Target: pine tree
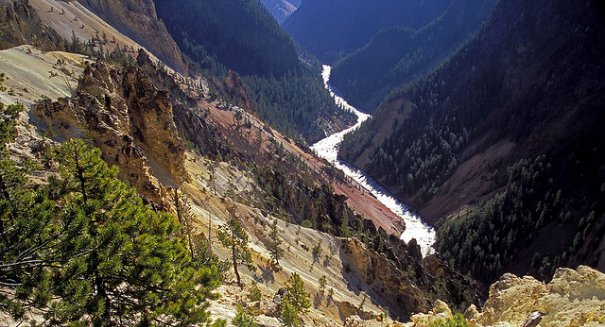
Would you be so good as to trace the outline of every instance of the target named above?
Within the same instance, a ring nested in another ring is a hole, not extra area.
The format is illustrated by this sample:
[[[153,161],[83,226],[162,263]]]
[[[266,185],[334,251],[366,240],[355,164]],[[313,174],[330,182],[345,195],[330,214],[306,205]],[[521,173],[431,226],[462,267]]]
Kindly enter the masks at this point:
[[[298,317],[299,314],[307,312],[311,305],[310,300],[310,294],[305,291],[304,283],[300,275],[294,272],[286,283],[286,293],[283,300],[281,310],[282,320],[286,326],[298,326],[302,323]]]
[[[350,232],[348,213],[347,214],[346,209],[343,209],[342,219],[341,224],[339,227],[339,232],[341,237],[345,237],[346,238],[351,237],[351,230]]]
[[[281,247],[282,241],[279,235],[277,223],[277,219],[276,218],[271,226],[271,230],[269,234],[268,248],[271,253],[271,257],[275,264],[279,266],[279,259],[283,253],[283,249]]]
[[[293,327],[302,325],[302,321],[298,318],[298,312],[294,306],[293,306],[288,298],[284,298],[282,303],[280,312],[282,321],[286,327]]]
[[[49,227],[53,221],[52,213],[53,209],[52,202],[48,201],[45,190],[35,190],[24,188],[28,181],[28,173],[31,166],[24,162],[19,164],[10,158],[7,149],[7,144],[14,141],[17,135],[16,125],[18,115],[23,109],[23,105],[19,104],[6,106],[0,101],[0,258],[0,310],[8,312],[16,320],[20,320],[30,307],[44,305],[50,301],[49,289],[50,285],[49,275],[43,267],[57,261],[58,255],[49,250],[49,245],[56,236],[57,231]],[[2,83],[5,77],[4,73],[0,73],[0,91],[6,91]],[[6,291],[14,287],[14,292]],[[38,256],[38,252],[45,253]]]
[[[323,294],[325,291],[327,284],[327,278],[324,274],[319,280],[319,291]]]
[[[190,203],[188,198],[186,197],[183,198],[175,188],[173,200],[175,204],[176,210],[176,216],[179,222],[183,227],[182,231],[184,235],[187,239],[189,251],[194,260],[196,252],[192,233],[193,231],[193,215]]]
[[[220,227],[218,233],[218,237],[223,246],[231,248],[233,268],[239,285],[242,286],[241,279],[238,269],[238,265],[243,264],[251,270],[253,271],[257,269],[252,263],[251,253],[248,247],[248,236],[239,222],[235,218],[231,218],[227,223],[227,224]]]
[[[319,261],[320,256],[322,251],[321,244],[322,244],[322,240],[320,238],[316,246],[314,246],[312,251],[313,259],[313,264],[314,264]]]
[[[257,283],[253,281],[253,283],[248,295],[248,299],[251,301],[261,301],[262,299],[262,293],[258,287]]]
[[[143,204],[136,192],[117,179],[117,169],[108,167],[101,158],[99,149],[90,150],[82,141],[70,140],[55,150],[60,175],[49,179],[50,184],[31,189],[23,188],[24,184],[7,188],[8,197],[4,197],[0,205],[0,216],[10,229],[10,233],[3,233],[4,240],[0,245],[0,283],[6,285],[10,283],[16,288],[14,293],[6,292],[0,294],[1,308],[10,312],[18,320],[32,307],[43,308],[49,325],[60,325],[78,321],[84,324],[100,326],[112,325],[189,324],[208,321],[206,298],[215,296],[210,292],[220,284],[220,274],[216,265],[194,266],[186,246],[186,239],[181,237],[180,226],[171,215],[155,212]]]
[[[191,267],[191,257],[186,248],[186,238],[179,237],[181,228],[172,216],[162,213],[156,213],[142,203],[136,192],[117,179],[117,168],[109,168],[100,156],[100,149],[91,150],[81,141],[68,141],[57,149],[61,178],[51,181],[51,188],[59,190],[68,215],[85,217],[87,225],[83,233],[74,238],[73,248],[80,247],[89,253],[70,260],[67,268],[55,274],[59,286],[58,295],[65,299],[57,311],[58,315],[67,314],[66,319],[90,317],[91,322],[102,325],[116,323],[117,318],[121,321],[161,321],[167,323],[178,321],[205,321],[209,317],[202,302],[207,295],[196,291],[196,282],[205,280],[205,286],[218,287],[219,274],[216,267],[205,267],[197,270]],[[73,285],[88,292],[87,297],[72,290]],[[82,312],[82,308],[89,312]]]
[[[246,311],[241,305],[238,305],[237,310],[237,314],[232,320],[233,325],[239,327],[258,327],[255,316]]]

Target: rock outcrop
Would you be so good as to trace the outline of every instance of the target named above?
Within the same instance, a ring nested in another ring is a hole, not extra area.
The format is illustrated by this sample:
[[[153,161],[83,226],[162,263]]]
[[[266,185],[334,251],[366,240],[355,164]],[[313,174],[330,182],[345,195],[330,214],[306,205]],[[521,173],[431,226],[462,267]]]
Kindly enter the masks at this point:
[[[432,324],[435,324],[439,321],[446,321],[453,318],[453,315],[451,310],[446,303],[439,300],[437,300],[432,310],[427,314],[417,314],[412,316],[411,319],[414,327],[428,327]]]
[[[530,276],[519,277],[509,273],[502,276],[499,281],[493,284],[490,288],[489,298],[484,305],[480,313],[474,304],[465,311],[464,316],[469,322],[471,326],[479,327],[484,326],[492,326],[511,327],[524,326],[536,316],[542,316],[537,326],[546,327],[562,326],[567,327],[590,326],[603,326],[605,322],[605,274],[586,266],[580,266],[576,270],[567,268],[558,268],[551,282],[547,283],[541,282]],[[404,324],[408,327],[424,327],[438,320],[444,320],[452,318],[452,313],[445,303],[437,301],[433,310],[427,314],[419,314],[411,317],[412,322]]]
[[[72,99],[64,98],[54,102],[49,100],[43,101],[35,107],[35,112],[47,122],[63,138],[77,137],[91,139],[94,145],[102,150],[104,159],[111,165],[116,164],[120,167],[120,175],[133,186],[155,203],[165,208],[169,207],[168,192],[158,180],[175,187],[189,178],[184,165],[185,156],[182,141],[178,136],[174,122],[168,91],[158,90],[140,69],[119,70],[111,69],[104,63],[89,63],[85,70],[77,88],[76,95]]]
[[[258,118],[258,114],[254,108],[254,103],[247,91],[247,89],[243,81],[238,73],[230,70],[228,73],[228,75],[223,84],[225,92],[230,100],[236,105],[243,108],[251,114]]]
[[[530,314],[536,311],[545,313],[539,325],[543,327],[568,326],[602,326],[605,322],[605,274],[586,266],[580,266],[576,270],[565,268],[558,269],[550,283],[546,284],[528,276],[521,278],[511,274],[504,274],[500,280],[492,285],[490,289],[490,296],[483,308],[482,313],[471,318],[472,323],[485,326],[494,325],[501,321],[510,323],[514,326],[520,326]]]
[[[391,312],[397,315],[401,319],[408,319],[412,313],[421,312],[428,312],[430,305],[422,291],[409,276],[403,274],[388,257],[366,249],[363,243],[354,238],[343,239],[342,246],[342,252],[346,257],[347,262],[353,267],[350,274],[359,276],[368,287],[381,298],[386,299],[390,299],[392,303],[388,303]]]

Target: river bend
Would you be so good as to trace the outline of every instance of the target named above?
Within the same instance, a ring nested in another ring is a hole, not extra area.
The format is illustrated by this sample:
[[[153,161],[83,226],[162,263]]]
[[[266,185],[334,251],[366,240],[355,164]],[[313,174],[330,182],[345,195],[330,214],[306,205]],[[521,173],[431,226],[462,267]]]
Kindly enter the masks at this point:
[[[366,173],[347,163],[337,157],[339,147],[345,135],[355,130],[365,121],[371,117],[369,114],[365,113],[350,105],[336,92],[329,82],[332,67],[324,64],[322,74],[324,85],[341,109],[353,112],[358,118],[357,123],[353,126],[338,133],[333,134],[319,141],[311,146],[311,149],[320,157],[325,159],[333,164],[337,168],[341,170],[348,176],[364,187],[382,203],[396,215],[404,220],[406,228],[400,238],[407,242],[414,238],[416,239],[422,250],[423,256],[433,252],[433,246],[436,234],[434,227],[428,224],[418,215],[412,212],[408,206],[395,199],[390,193],[371,178]]]

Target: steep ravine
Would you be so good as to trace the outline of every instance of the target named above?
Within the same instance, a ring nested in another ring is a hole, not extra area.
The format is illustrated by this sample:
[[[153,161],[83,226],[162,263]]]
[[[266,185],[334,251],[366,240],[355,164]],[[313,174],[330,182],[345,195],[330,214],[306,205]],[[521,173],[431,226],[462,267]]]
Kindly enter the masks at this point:
[[[180,190],[191,199],[192,209],[196,216],[196,234],[207,235],[209,219],[212,219],[212,232],[213,248],[221,258],[228,259],[228,251],[217,244],[216,227],[228,220],[227,209],[235,207],[237,216],[243,223],[249,235],[258,271],[254,273],[243,270],[246,287],[243,291],[229,277],[218,291],[222,296],[210,306],[214,319],[221,318],[230,319],[235,315],[237,304],[252,305],[246,298],[253,280],[257,282],[263,294],[263,302],[257,304],[261,310],[259,320],[270,326],[280,325],[278,306],[272,299],[293,271],[302,275],[314,304],[313,309],[302,317],[307,325],[322,326],[341,325],[348,316],[358,314],[367,319],[380,315],[382,306],[390,305],[378,297],[369,297],[362,310],[358,310],[362,291],[372,292],[356,268],[360,263],[355,261],[355,257],[366,258],[364,245],[359,245],[347,256],[341,256],[341,239],[280,220],[278,222],[286,253],[280,267],[274,268],[269,263],[269,254],[265,245],[269,224],[276,218],[249,204],[261,190],[252,174],[235,161],[229,162],[214,161],[191,152],[178,151],[172,154],[168,143],[174,122],[170,108],[164,100],[166,93],[153,85],[152,79],[141,70],[119,71],[102,63],[90,63],[82,72],[85,77],[78,88],[78,95],[71,99],[52,93],[53,98],[27,109],[29,115],[23,114],[17,145],[11,146],[11,155],[39,160],[42,153],[31,150],[40,148],[43,130],[52,125],[58,141],[71,137],[85,137],[103,150],[106,160],[119,165],[124,179],[139,187],[139,191],[155,203],[165,205],[173,193],[154,176],[162,178],[162,173],[156,169],[149,169],[149,159],[159,163],[163,157],[173,163],[173,172],[165,171],[165,177],[180,185]],[[210,116],[207,122],[235,130],[235,110],[226,110],[217,104],[202,101]],[[28,92],[22,94],[21,85],[30,78],[30,73],[10,75],[10,85],[18,90],[14,97],[2,98],[11,101],[23,101],[20,97],[45,91],[44,84],[30,84]],[[11,63],[15,65],[23,65],[46,72],[48,66],[37,63],[41,58],[51,62],[58,54],[37,52],[34,48],[32,56],[23,56],[24,61]],[[143,129],[151,133],[167,132],[162,142],[137,132],[150,117],[159,124]],[[328,288],[335,290],[332,297],[318,291],[318,279],[325,274],[328,278]],[[315,255],[309,250],[322,240],[320,255]],[[160,146],[149,152],[142,140],[146,140]],[[10,58],[15,49],[0,52],[0,57]],[[259,126],[263,123],[247,112],[245,116]],[[139,68],[148,67],[144,54],[139,61]],[[13,324],[0,313],[0,324]],[[287,142],[277,132],[271,131],[280,141]],[[56,83],[56,88],[67,89],[66,84]],[[43,128],[39,130],[28,123],[36,123]],[[354,267],[350,273],[344,273],[346,267]],[[183,178],[183,171],[190,175],[189,179]],[[395,307],[390,312],[399,312]],[[139,94],[135,98],[128,94]],[[388,290],[395,288],[384,285]],[[270,138],[267,131],[264,137]],[[411,302],[424,300],[420,298]]]
[[[271,267],[265,243],[270,225],[276,218],[254,202],[263,191],[252,173],[246,169],[246,156],[214,160],[193,150],[185,150],[175,129],[174,107],[169,100],[172,94],[157,83],[147,69],[154,64],[143,54],[140,59],[138,69],[120,70],[102,63],[85,63],[80,56],[62,53],[40,52],[27,46],[0,52],[0,57],[10,59],[11,68],[7,85],[14,88],[14,95],[2,94],[3,100],[22,101],[29,105],[47,91],[50,98],[24,113],[19,128],[18,144],[11,145],[11,155],[38,158],[27,148],[38,148],[44,132],[28,124],[44,121],[55,122],[56,131],[63,136],[85,137],[104,149],[107,157],[121,165],[126,172],[137,173],[146,170],[167,186],[180,186],[180,190],[189,197],[196,217],[195,233],[201,237],[210,236],[216,253],[223,259],[228,258],[227,250],[219,246],[216,237],[216,226],[225,222],[229,217],[227,209],[236,208],[235,214],[244,225],[249,235],[255,263],[260,269],[256,272],[244,271],[245,286],[242,291],[229,277],[217,291],[222,296],[212,303],[210,309],[214,318],[232,319],[238,303],[257,311],[262,326],[278,326],[279,290],[293,271],[302,276],[313,303],[311,311],[302,316],[306,326],[411,326],[415,323],[402,323],[379,319],[384,307],[405,322],[409,316],[420,327],[425,316],[411,314],[427,311],[434,306],[433,312],[447,317],[448,308],[434,298],[452,296],[458,285],[446,285],[459,277],[433,255],[423,260],[416,242],[405,244],[394,236],[389,237],[388,248],[380,254],[354,238],[338,238],[279,219],[278,226],[286,253],[280,261],[280,267]],[[469,309],[467,317],[479,325],[519,326],[531,311],[538,310],[548,313],[541,326],[598,326],[604,324],[604,275],[585,266],[575,270],[561,269],[550,284],[541,283],[531,278],[506,275],[491,289],[490,299],[481,312]],[[252,114],[238,107],[206,98],[203,90],[195,89],[199,96],[197,106],[191,110],[200,119],[191,121],[190,134],[220,130],[225,132],[213,141],[228,149],[241,140],[233,135],[240,135],[248,141],[247,147],[273,154],[269,138],[280,144],[290,153],[312,161],[311,154],[306,154],[278,133],[268,128]],[[48,71],[58,58],[66,59],[68,67],[85,76],[76,96],[68,100],[69,86],[59,79],[48,79]],[[263,300],[254,303],[247,298],[253,281],[259,284]],[[319,278],[325,274],[328,279],[328,289],[334,289],[334,297],[319,291]],[[236,115],[241,112],[250,122],[250,128],[238,123]],[[0,325],[15,326],[0,313]],[[320,255],[310,250],[320,242]],[[164,174],[157,169],[148,169],[153,164],[163,168]],[[264,142],[255,143],[259,134]],[[363,301],[363,292],[368,294],[367,301]],[[440,273],[445,279],[435,279]],[[5,60],[0,67],[8,67]]]

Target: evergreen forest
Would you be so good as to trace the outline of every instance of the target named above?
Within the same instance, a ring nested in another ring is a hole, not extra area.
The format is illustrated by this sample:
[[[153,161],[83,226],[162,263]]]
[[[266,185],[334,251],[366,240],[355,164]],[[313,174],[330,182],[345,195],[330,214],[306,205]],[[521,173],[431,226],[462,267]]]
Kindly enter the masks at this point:
[[[480,31],[432,72],[407,84],[389,95],[373,119],[345,139],[341,152],[345,159],[356,162],[362,155],[370,159],[363,165],[368,172],[388,185],[393,192],[425,212],[442,201],[454,202],[461,213],[453,220],[435,215],[426,217],[439,226],[437,249],[447,260],[452,260],[458,268],[488,283],[510,269],[519,274],[530,272],[542,278],[549,276],[558,265],[597,264],[596,259],[588,254],[602,236],[604,205],[602,201],[603,163],[596,158],[602,157],[604,139],[599,123],[604,120],[601,108],[603,84],[598,77],[603,71],[601,33],[605,26],[594,4],[533,3],[499,2],[487,23]],[[476,174],[472,187],[480,188],[483,192],[475,195],[472,190],[460,191],[460,171]],[[373,135],[385,126],[393,132],[377,145]],[[397,118],[386,125],[383,119],[393,116]],[[526,31],[549,31],[534,35]],[[511,45],[502,51],[500,44]],[[493,155],[495,151],[511,151]],[[477,166],[478,157],[483,163]]]
[[[255,0],[203,1],[182,0],[178,2],[170,1],[157,1],[158,14],[164,21],[183,51],[200,70],[216,76],[225,76],[228,70],[237,71],[243,78],[247,88],[262,119],[290,137],[310,144],[324,137],[326,128],[335,124],[337,120],[351,121],[352,117],[338,109],[329,96],[318,76],[320,67],[314,60],[301,62],[293,41],[280,27],[263,6]]]

